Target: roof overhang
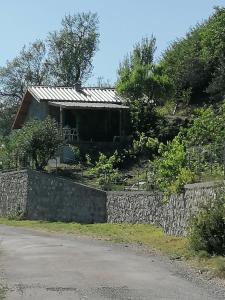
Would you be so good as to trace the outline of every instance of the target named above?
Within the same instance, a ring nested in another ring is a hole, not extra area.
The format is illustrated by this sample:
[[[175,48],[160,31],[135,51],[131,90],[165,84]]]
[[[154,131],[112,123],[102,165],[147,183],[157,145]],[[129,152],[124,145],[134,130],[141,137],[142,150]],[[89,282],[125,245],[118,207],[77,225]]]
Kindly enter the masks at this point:
[[[32,96],[30,92],[28,91],[27,90],[22,99],[21,104],[20,104],[16,114],[16,116],[13,123],[12,128],[13,129],[18,129],[22,127],[22,125],[24,122],[28,108],[28,107],[31,102]]]
[[[130,107],[123,105],[123,99],[119,97],[116,93],[114,89],[88,88],[82,88],[82,91],[78,92],[74,88],[52,87],[44,87],[39,86],[35,87],[29,87],[25,93],[17,112],[14,122],[11,129],[17,129],[21,128],[25,121],[27,112],[32,99],[34,99],[38,102],[46,102],[49,106],[61,107],[65,109],[85,109],[94,110],[98,109],[107,110],[126,110]]]
[[[106,109],[115,109],[119,110],[124,109],[129,109],[129,107],[124,105],[109,103],[101,103],[79,102],[70,102],[48,101],[48,104],[52,106],[59,107],[66,109]]]

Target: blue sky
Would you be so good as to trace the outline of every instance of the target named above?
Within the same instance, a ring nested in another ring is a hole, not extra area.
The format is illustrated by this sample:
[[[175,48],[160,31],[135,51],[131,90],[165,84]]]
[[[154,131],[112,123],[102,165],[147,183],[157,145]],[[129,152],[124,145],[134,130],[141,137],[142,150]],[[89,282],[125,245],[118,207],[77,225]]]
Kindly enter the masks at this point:
[[[66,14],[87,11],[97,12],[99,17],[100,41],[99,50],[94,59],[94,68],[92,77],[89,79],[88,84],[95,84],[97,77],[102,76],[107,80],[114,82],[116,78],[116,73],[119,63],[123,58],[125,54],[131,50],[134,44],[142,38],[154,34],[157,40],[157,56],[159,56],[175,38],[183,36],[190,27],[203,20],[211,14],[214,6],[225,6],[225,0],[136,0],[44,0],[9,0],[0,2],[0,35],[1,39],[0,50],[0,65],[3,66],[7,60],[16,56],[24,44],[28,44],[36,39],[43,39],[47,36],[48,32],[59,28],[62,17]]]

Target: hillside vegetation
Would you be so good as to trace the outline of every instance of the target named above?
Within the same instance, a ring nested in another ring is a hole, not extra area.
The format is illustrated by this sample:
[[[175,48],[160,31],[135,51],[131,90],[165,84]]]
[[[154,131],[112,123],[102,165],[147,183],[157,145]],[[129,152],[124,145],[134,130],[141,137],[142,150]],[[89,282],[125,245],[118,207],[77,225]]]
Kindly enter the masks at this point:
[[[123,97],[130,113],[130,130],[131,142],[125,147],[109,153],[81,153],[80,148],[70,145],[76,160],[69,165],[60,165],[56,168],[48,166],[48,159],[62,147],[62,137],[58,135],[57,123],[52,120],[26,122],[23,128],[15,132],[10,132],[10,125],[21,98],[21,94],[29,84],[47,84],[49,79],[53,85],[74,85],[87,78],[91,72],[93,54],[97,51],[98,39],[98,19],[95,13],[81,14],[64,17],[60,31],[50,34],[47,44],[40,41],[33,43],[29,49],[24,48],[16,58],[0,69],[0,169],[20,168],[28,165],[33,168],[56,173],[105,190],[121,190],[126,188],[150,190],[157,189],[164,193],[165,199],[173,193],[181,192],[185,184],[199,181],[224,179],[225,169],[225,14],[225,8],[216,8],[210,18],[190,29],[184,37],[173,42],[163,54],[159,61],[155,61],[156,40],[153,36],[143,39],[135,45],[130,53],[126,55],[119,67],[116,85],[117,92]],[[82,226],[75,224],[60,224],[32,222],[28,226],[50,230],[92,234],[122,241],[152,244],[158,249],[169,252],[171,246],[172,252],[183,256],[187,250],[184,239],[165,237],[160,230],[148,225],[93,225]],[[188,238],[192,254],[202,255],[207,263],[214,260],[207,256],[225,255],[225,197],[222,192],[215,200],[214,206],[203,207],[199,213],[191,222]],[[219,257],[219,274],[225,274],[224,258]],[[71,38],[74,42],[74,48],[67,45]],[[76,38],[78,34],[83,43],[78,43]],[[85,38],[81,33],[86,32]],[[0,221],[7,224],[7,220]],[[24,227],[28,223],[23,222]]]
[[[77,161],[71,166],[59,166],[57,171],[74,179],[106,189],[122,189],[126,186],[140,187],[146,189],[156,188],[166,192],[179,192],[184,184],[201,180],[222,179],[224,174],[224,106],[225,42],[225,8],[216,8],[208,20],[196,25],[187,32],[186,36],[173,42],[163,54],[159,61],[155,61],[156,40],[153,35],[148,38],[144,38],[133,47],[132,51],[125,56],[118,69],[118,79],[116,85],[117,92],[123,97],[130,108],[130,114],[132,142],[123,149],[119,149],[114,153],[100,153],[94,156],[90,153],[81,153],[79,148],[71,146]],[[44,137],[49,135],[56,136],[57,128],[54,124],[48,129],[48,121],[42,126],[36,121],[28,124],[20,131],[4,137],[0,137],[1,142],[0,155],[2,168],[20,167],[31,158],[34,167],[43,169],[48,157],[53,153],[39,146],[43,144]],[[2,90],[2,107],[0,115],[1,132],[6,134],[8,125],[4,122],[5,118],[10,119],[11,110],[15,105],[14,97],[10,97],[10,80],[16,80],[14,72],[21,66],[18,62],[16,69],[10,64],[0,69],[0,93]],[[64,17],[62,24],[62,28],[56,35],[50,34],[52,44],[55,38],[68,38],[66,30],[71,30],[71,34],[79,34],[79,22],[85,21],[87,26],[88,38],[98,37],[97,16],[90,13]],[[35,43],[29,50],[23,51],[15,61],[21,62],[28,57],[31,67],[39,57],[44,59],[46,50],[44,44]],[[55,78],[57,84],[62,78],[52,75],[47,78]],[[54,142],[59,146],[62,142],[56,137]],[[32,71],[27,84],[32,83]],[[26,69],[20,69],[26,78]],[[72,58],[68,56],[68,69]],[[89,67],[91,62],[93,52],[90,53]],[[71,78],[76,81],[75,72]],[[15,87],[20,84],[18,80]],[[90,70],[85,71],[90,75]]]

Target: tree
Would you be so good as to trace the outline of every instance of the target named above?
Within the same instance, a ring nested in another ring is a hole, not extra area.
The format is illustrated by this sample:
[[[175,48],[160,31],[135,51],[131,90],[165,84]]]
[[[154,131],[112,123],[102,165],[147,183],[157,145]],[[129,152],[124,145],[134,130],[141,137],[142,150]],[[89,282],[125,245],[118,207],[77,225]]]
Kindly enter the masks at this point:
[[[11,129],[12,121],[15,115],[17,108],[17,106],[15,105],[11,105],[8,103],[0,103],[0,135],[4,136],[9,134]]]
[[[122,63],[120,64],[118,72],[119,78],[117,84],[117,88],[118,92],[128,99],[135,100],[144,97],[151,98],[148,100],[152,100],[152,89],[148,85],[147,81],[150,81],[151,76],[154,68],[153,59],[156,48],[156,40],[153,36],[150,38],[143,38],[141,42],[137,43],[133,48],[133,51],[125,57]]]
[[[118,72],[119,78],[117,84],[117,91],[128,101],[126,101],[130,108],[131,119],[134,131],[145,132],[149,132],[154,125],[154,121],[156,121],[157,117],[153,110],[155,105],[165,93],[169,93],[170,83],[168,76],[163,74],[162,71],[161,66],[157,66],[154,62],[154,55],[156,48],[156,41],[153,36],[150,38],[145,38],[134,46],[132,53],[126,56],[124,60],[120,65]]]
[[[73,15],[66,15],[62,21],[62,27],[59,31],[55,31],[49,34],[48,40],[50,51],[49,56],[51,67],[51,72],[54,78],[56,84],[66,86],[73,86],[77,83],[84,81],[88,78],[92,70],[92,59],[97,49],[99,41],[98,24],[98,19],[97,14],[89,12],[90,13],[80,13]]]
[[[47,120],[41,121],[36,120],[26,123],[23,128],[16,131],[11,134],[8,141],[3,148],[3,157],[7,158],[7,164],[12,167],[18,166],[23,166],[31,160],[37,170],[42,170],[46,166],[49,159],[53,157],[61,144],[61,139],[58,130],[57,125],[55,121],[49,118],[45,119]],[[1,157],[1,150],[0,152],[0,159]],[[7,155],[5,154],[7,151]]]
[[[208,73],[205,68],[203,61],[201,61],[200,54],[201,48],[200,35],[199,31],[201,27],[198,25],[189,32],[185,38],[177,40],[171,44],[164,54],[161,63],[162,68],[164,73],[168,75],[171,79],[174,88],[173,92],[173,96],[177,102],[181,102],[184,104],[188,105],[190,100],[194,97],[203,97],[204,91],[207,86],[208,78]]]
[[[50,82],[49,73],[49,65],[47,61],[47,51],[44,42],[38,40],[32,44],[27,48],[24,46],[19,55],[10,61],[7,62],[6,66],[0,68],[0,133],[5,134],[9,133],[13,119],[14,119],[18,106],[23,96],[28,85],[37,85],[46,84]]]
[[[46,47],[43,41],[39,40],[31,44],[29,48],[27,48],[24,46],[19,55],[10,61],[8,61],[5,67],[0,67],[0,96],[2,102],[8,102],[12,104],[18,104],[22,97],[28,85],[39,85],[48,83],[49,79],[49,67],[46,56],[47,52]]]
[[[97,49],[99,40],[98,25],[98,20],[97,15],[89,12],[75,15],[74,16],[68,15],[62,21],[62,29],[49,34],[47,45],[41,39],[34,42],[28,48],[24,46],[19,55],[10,61],[8,61],[4,67],[0,67],[0,134],[8,134],[20,102],[26,90],[29,85],[56,85],[73,86],[81,81],[87,79],[91,72],[92,68],[92,58]]]
[[[225,78],[225,23],[225,8],[215,8],[214,13],[206,20],[193,28],[191,28],[184,38],[177,40],[170,45],[163,55],[163,57],[160,63],[163,69],[163,73],[170,77],[173,84],[173,97],[177,102],[188,104],[189,101],[197,103],[206,102],[210,100],[219,101],[224,100],[225,90],[223,82]]]

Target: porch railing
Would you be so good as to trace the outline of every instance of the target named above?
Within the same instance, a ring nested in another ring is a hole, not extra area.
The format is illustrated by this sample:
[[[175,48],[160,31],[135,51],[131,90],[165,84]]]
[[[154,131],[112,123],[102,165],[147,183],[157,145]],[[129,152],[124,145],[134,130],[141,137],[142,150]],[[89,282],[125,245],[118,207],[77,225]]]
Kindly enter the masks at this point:
[[[76,128],[62,128],[62,135],[64,140],[68,142],[78,142],[79,140],[79,134]]]

